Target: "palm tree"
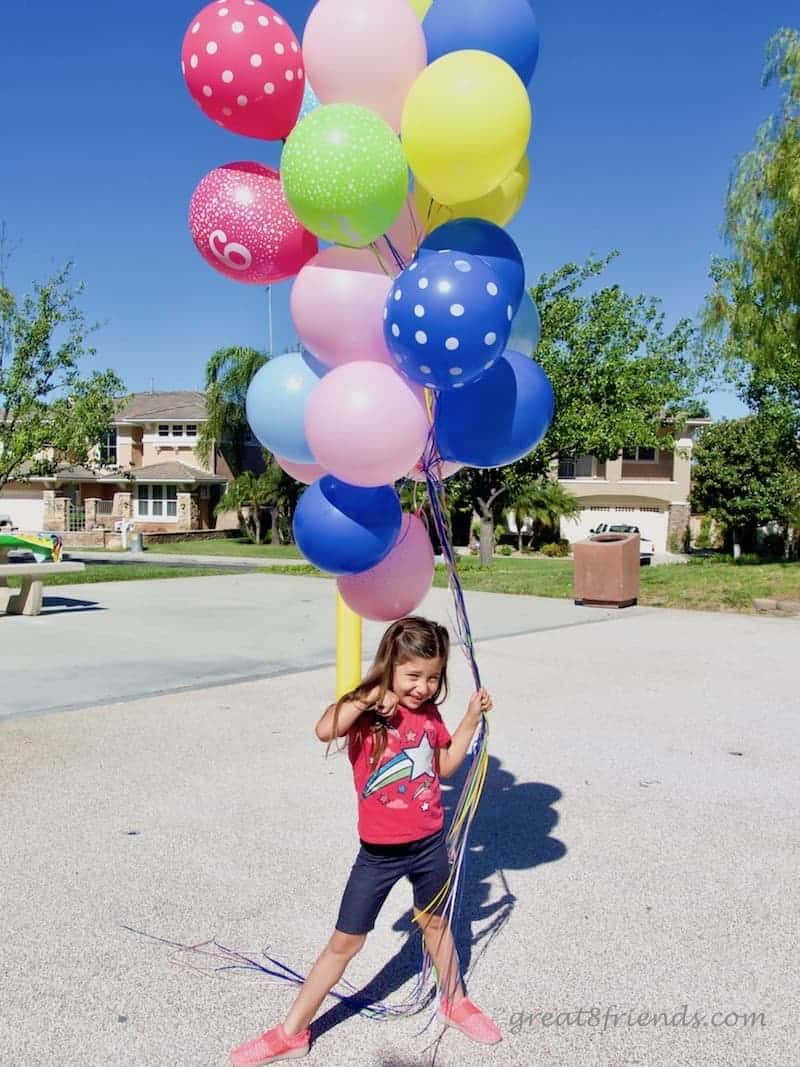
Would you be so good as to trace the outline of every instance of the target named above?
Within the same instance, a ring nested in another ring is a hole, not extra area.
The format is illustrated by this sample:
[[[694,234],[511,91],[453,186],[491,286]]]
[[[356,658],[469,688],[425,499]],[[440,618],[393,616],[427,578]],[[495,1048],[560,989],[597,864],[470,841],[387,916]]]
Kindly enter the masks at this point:
[[[529,521],[534,528],[544,528],[557,532],[560,527],[560,519],[576,517],[581,512],[581,506],[576,497],[555,480],[545,477],[523,483],[510,501],[509,511],[513,511],[515,517],[518,535],[518,549],[522,551],[523,541],[522,526]]]
[[[241,473],[228,486],[216,509],[216,513],[236,510],[242,531],[256,544],[261,544],[266,534],[264,512],[269,512],[271,523],[271,539],[273,546],[281,543],[280,519],[290,526],[301,487],[277,465],[270,453],[264,451],[263,456],[266,469],[261,475],[248,471]]]
[[[208,463],[215,445],[221,447],[234,476],[241,474],[245,465],[245,452],[249,431],[246,414],[246,396],[249,385],[256,372],[267,362],[267,356],[251,347],[234,346],[219,349],[210,358],[206,367],[206,405],[208,420],[202,427],[198,436],[197,451],[201,459]]]

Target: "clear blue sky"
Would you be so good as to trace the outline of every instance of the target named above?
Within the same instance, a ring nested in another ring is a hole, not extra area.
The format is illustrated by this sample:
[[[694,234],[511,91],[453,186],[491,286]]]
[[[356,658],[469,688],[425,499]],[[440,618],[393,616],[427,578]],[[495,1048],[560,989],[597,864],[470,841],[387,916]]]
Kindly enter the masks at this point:
[[[196,183],[213,166],[241,158],[278,164],[278,146],[228,134],[205,118],[189,97],[179,72],[182,34],[200,2],[69,4],[61,0],[15,0],[4,5],[0,59],[0,112],[3,121],[0,214],[18,245],[9,280],[20,288],[71,258],[87,288],[84,307],[105,325],[96,337],[98,365],[115,367],[131,390],[201,387],[205,360],[219,346],[235,344],[266,345],[265,292],[227,280],[207,266],[195,251],[186,226],[187,202]],[[624,255],[606,276],[627,289],[662,297],[668,323],[697,313],[705,295],[710,254],[719,248],[724,195],[736,156],[746,151],[777,97],[759,88],[765,44],[775,29],[800,22],[796,0],[717,4],[674,0],[670,5],[629,0],[541,0],[534,4],[542,37],[541,60],[531,86],[535,124],[529,152],[534,173],[528,203],[509,229],[523,250],[530,279],[569,260],[618,247]],[[276,349],[290,343],[294,333],[287,313],[290,282],[275,287]],[[300,34],[312,0],[283,0],[275,4]],[[711,405],[715,416],[739,411],[734,399],[718,394]]]

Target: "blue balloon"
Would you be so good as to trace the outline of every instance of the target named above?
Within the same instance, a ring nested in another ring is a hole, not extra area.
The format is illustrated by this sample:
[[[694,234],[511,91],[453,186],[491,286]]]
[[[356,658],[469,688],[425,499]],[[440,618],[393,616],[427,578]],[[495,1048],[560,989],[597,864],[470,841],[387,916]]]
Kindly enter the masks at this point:
[[[505,287],[514,312],[518,309],[524,293],[525,277],[523,258],[516,244],[505,230],[491,222],[476,218],[464,218],[447,222],[431,232],[422,243],[418,257],[431,251],[448,250],[466,252],[483,258],[495,272]]]
[[[310,81],[306,78],[303,98],[297,121],[298,123],[322,105],[311,85]]]
[[[401,374],[422,385],[440,390],[458,389],[482,374],[504,349],[513,317],[512,304],[499,278],[483,259],[463,252],[441,251],[414,261],[395,279],[387,299],[384,318],[384,336]]]
[[[401,528],[402,514],[399,497],[391,485],[372,488],[356,487],[325,474],[304,492],[295,511],[293,527],[296,542],[305,557],[320,569],[335,575],[352,575],[368,570],[382,561],[395,545]]]
[[[539,343],[541,332],[541,322],[538,308],[529,293],[525,293],[522,301],[512,324],[512,328],[507,344],[509,349],[527,356],[533,355]]]
[[[529,358],[508,350],[481,379],[465,387],[462,391],[442,393],[437,402],[435,422],[436,443],[442,458],[481,468],[491,468],[511,464],[526,455],[542,440],[552,420],[554,411],[554,394],[549,380],[539,365]]]
[[[529,0],[436,0],[424,19],[423,28],[427,44],[429,64],[447,53],[467,49],[475,49],[495,54],[508,63],[527,86],[537,65],[539,50],[539,34],[535,16]]]
[[[288,353],[270,359],[254,376],[248,389],[246,400],[247,419],[253,433],[263,447],[279,456],[298,463],[316,463],[307,441],[304,428],[305,412],[309,396],[327,370],[314,358],[302,353]]]

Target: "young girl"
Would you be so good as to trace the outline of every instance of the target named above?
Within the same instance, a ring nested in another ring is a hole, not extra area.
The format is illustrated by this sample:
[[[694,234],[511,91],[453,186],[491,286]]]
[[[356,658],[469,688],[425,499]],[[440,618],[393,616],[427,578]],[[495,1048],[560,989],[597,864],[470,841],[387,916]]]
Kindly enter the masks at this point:
[[[475,1041],[491,1044],[503,1039],[498,1027],[466,997],[459,975],[455,945],[438,894],[450,876],[438,778],[452,776],[462,764],[482,715],[492,709],[492,700],[484,688],[474,693],[459,727],[451,738],[436,705],[446,697],[449,638],[446,628],[420,617],[409,617],[392,624],[382,638],[371,669],[360,685],[326,710],[316,727],[316,737],[329,744],[345,735],[358,799],[358,828],[361,846],[344,892],[334,933],[310,972],[283,1023],[230,1052],[235,1067],[258,1067],[278,1060],[304,1056],[309,1050],[310,1024],[323,1001],[363,945],[390,890],[403,875],[412,882],[415,915],[436,970],[440,994],[439,1022],[456,1027]],[[436,900],[430,914],[422,914]]]

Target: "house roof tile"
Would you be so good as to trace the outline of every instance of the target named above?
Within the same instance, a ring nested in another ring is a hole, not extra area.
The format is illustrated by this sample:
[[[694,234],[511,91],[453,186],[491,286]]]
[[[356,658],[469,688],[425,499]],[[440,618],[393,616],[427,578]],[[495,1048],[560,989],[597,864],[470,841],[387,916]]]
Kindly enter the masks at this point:
[[[194,422],[201,422],[207,420],[205,392],[196,391],[174,391],[170,392],[136,393],[131,396],[126,405],[113,421],[118,425],[162,420],[178,420]]]
[[[191,466],[180,462],[170,461],[145,466],[132,468],[119,474],[101,476],[98,480],[106,483],[111,482],[129,481],[153,483],[158,482],[166,482],[208,484],[224,484],[228,479]]]

